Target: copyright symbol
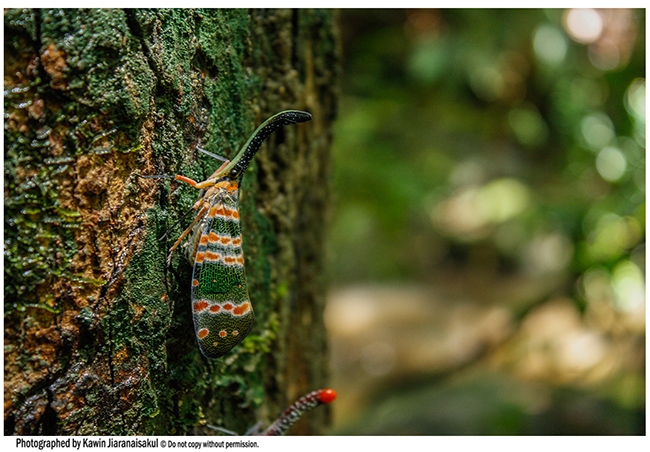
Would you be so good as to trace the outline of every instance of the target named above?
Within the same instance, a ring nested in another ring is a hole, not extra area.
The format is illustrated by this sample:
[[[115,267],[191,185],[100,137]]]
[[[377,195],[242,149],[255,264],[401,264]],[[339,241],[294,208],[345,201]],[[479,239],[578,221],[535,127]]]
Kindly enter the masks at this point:
[[[161,442],[161,447],[164,448],[166,447],[166,442],[167,441],[163,440]]]

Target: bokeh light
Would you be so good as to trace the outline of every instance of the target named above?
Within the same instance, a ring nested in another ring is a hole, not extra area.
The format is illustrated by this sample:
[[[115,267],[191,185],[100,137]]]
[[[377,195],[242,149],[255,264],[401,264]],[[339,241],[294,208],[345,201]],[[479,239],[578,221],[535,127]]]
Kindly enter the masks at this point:
[[[564,22],[567,31],[572,38],[581,43],[591,43],[596,41],[600,36],[604,28],[603,20],[599,12],[593,9],[571,9],[566,11]]]
[[[567,54],[568,46],[564,34],[557,28],[548,24],[542,24],[535,30],[533,37],[533,47],[538,58],[543,62],[551,66],[557,66],[563,62]]]
[[[333,383],[344,395],[334,408],[335,432],[377,434],[639,434],[645,409],[645,78],[644,11],[624,9],[470,10],[342,10],[344,66],[340,117],[336,132],[334,188],[336,195],[330,251],[333,288],[325,313],[331,339]]]

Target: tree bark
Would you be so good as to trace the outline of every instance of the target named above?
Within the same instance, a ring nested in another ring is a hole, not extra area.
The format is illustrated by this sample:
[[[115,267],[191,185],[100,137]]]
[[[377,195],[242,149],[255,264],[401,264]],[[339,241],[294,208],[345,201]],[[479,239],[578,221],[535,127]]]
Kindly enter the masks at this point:
[[[267,424],[298,396],[327,384],[327,346],[323,322],[324,290],[323,269],[325,226],[328,214],[331,126],[337,109],[338,39],[335,14],[330,11],[278,10],[5,10],[5,435],[95,435],[210,434],[209,423],[242,433],[257,421]],[[195,342],[190,309],[191,266],[180,251],[166,267],[167,250],[192,219],[182,217],[200,195],[196,189],[167,180],[142,178],[137,175],[180,174],[202,181],[221,163],[196,151],[196,145],[231,158],[259,123],[283,109],[305,109],[313,114],[312,122],[284,128],[269,138],[244,177],[240,206],[248,284],[257,322],[248,338],[222,359],[211,361],[202,357]],[[321,433],[329,411],[320,408],[295,426],[292,433]]]

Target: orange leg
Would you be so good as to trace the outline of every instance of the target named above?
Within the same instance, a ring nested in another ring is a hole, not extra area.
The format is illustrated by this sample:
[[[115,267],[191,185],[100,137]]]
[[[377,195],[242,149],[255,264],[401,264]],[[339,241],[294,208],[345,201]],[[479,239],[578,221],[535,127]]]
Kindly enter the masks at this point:
[[[176,175],[175,178],[176,180],[184,182],[197,189],[203,189],[215,184],[211,179],[211,178],[205,181],[201,182],[197,182],[194,180],[185,176],[180,175]],[[231,162],[227,159],[215,172],[213,175],[217,174]]]
[[[170,265],[172,256],[174,252],[185,238],[188,236],[192,229],[203,217],[209,209],[210,205],[204,203],[191,223],[183,232],[170,249],[167,261],[167,265]],[[185,176],[180,175],[176,175],[175,179],[179,181],[184,182],[197,189],[203,189],[215,184],[211,179],[198,183],[194,180]],[[217,170],[215,174],[219,173],[222,169],[228,165],[229,160],[226,160]],[[197,209],[202,202],[202,199],[199,199],[195,204],[194,208]]]

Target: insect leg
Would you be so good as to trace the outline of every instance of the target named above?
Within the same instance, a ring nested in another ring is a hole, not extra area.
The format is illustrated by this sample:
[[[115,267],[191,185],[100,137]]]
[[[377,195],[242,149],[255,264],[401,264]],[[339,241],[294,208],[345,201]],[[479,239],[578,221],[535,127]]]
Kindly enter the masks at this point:
[[[237,436],[239,435],[235,432],[231,430],[226,429],[222,427],[210,425],[211,424],[205,424],[206,426],[207,427],[213,430],[229,435],[233,436]]]
[[[202,203],[202,199],[199,199],[193,207],[193,209],[197,209],[201,205],[200,209],[191,223],[183,232],[170,249],[167,261],[167,265],[170,265],[173,253],[187,236],[191,233],[194,226],[202,219],[209,209],[209,205],[205,203]],[[194,188],[199,189],[204,189],[214,184],[214,182],[209,179],[203,182],[199,183],[188,177],[180,175],[176,175],[174,178],[179,181],[187,183]],[[230,161],[225,161],[220,167],[217,172],[227,165]]]
[[[201,182],[197,182],[192,179],[182,175],[175,175],[175,179],[179,181],[184,182],[197,189],[204,189],[211,186],[215,183],[211,177],[205,181]],[[231,162],[227,159],[216,171],[213,175],[217,174]]]
[[[191,233],[193,228],[203,217],[209,209],[209,205],[204,203],[192,222],[183,232],[170,249],[167,262],[168,267],[170,265],[172,256],[174,252],[186,237]]]
[[[197,145],[196,149],[201,152],[214,158],[224,162],[228,162],[230,161],[226,158],[208,151],[202,148]]]

